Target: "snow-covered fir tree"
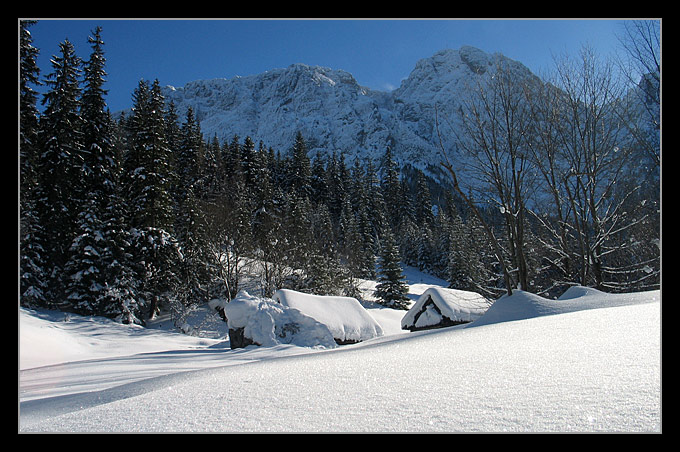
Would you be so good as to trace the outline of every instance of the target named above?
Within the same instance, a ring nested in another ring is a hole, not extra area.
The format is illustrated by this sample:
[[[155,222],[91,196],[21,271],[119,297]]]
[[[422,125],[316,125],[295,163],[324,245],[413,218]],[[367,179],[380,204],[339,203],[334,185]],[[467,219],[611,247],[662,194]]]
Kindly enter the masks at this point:
[[[81,59],[76,55],[73,45],[67,40],[60,44],[60,55],[53,56],[52,63],[53,72],[48,75],[45,83],[49,88],[42,101],[46,107],[40,119],[39,143],[40,149],[38,193],[36,200],[36,208],[43,234],[33,237],[44,252],[46,266],[45,271],[48,303],[63,304],[66,283],[64,270],[72,240],[77,234],[75,225],[81,207],[83,159],[83,151],[82,120],[80,115],[81,91],[79,78],[81,73]]]
[[[404,279],[403,271],[400,265],[400,259],[399,252],[393,237],[391,231],[383,232],[379,266],[380,268],[378,282],[374,294],[379,300],[380,304],[397,309],[408,309],[409,299],[407,295],[409,288]]]
[[[128,122],[129,146],[126,156],[125,166],[126,188],[129,205],[132,248],[135,261],[136,280],[141,284],[138,293],[141,303],[148,306],[150,317],[154,317],[158,312],[163,301],[172,295],[172,290],[178,287],[178,264],[181,256],[176,238],[172,235],[174,219],[171,183],[174,178],[171,165],[172,159],[165,135],[164,104],[158,80],[154,81],[151,88],[143,79],[135,90],[133,114]]]
[[[38,92],[34,88],[41,84],[39,77],[40,71],[36,62],[39,51],[32,43],[32,37],[29,28],[36,22],[21,20],[20,25],[20,135],[19,139],[20,173],[20,282],[21,305],[34,307],[46,305],[45,293],[46,289],[45,260],[46,256],[40,238],[44,233],[36,207],[36,200],[39,178],[37,168],[40,156],[38,138],[39,128],[39,113],[37,107]]]
[[[92,46],[91,57],[84,63],[85,85],[82,98],[81,110],[84,151],[83,156],[81,205],[77,220],[78,230],[69,250],[69,259],[65,266],[65,274],[68,278],[67,285],[67,296],[76,312],[113,317],[129,312],[127,292],[132,289],[123,269],[127,242],[120,219],[119,176],[119,163],[114,146],[114,127],[104,99],[106,92],[103,88],[105,80],[103,42],[101,36],[101,28],[97,27],[89,39]],[[122,295],[126,300],[117,299],[114,293]]]

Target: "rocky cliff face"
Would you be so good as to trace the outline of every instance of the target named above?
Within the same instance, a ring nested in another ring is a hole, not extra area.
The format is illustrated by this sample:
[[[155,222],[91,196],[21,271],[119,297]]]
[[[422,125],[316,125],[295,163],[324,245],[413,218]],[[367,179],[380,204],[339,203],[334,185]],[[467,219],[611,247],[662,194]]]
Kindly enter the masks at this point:
[[[248,136],[284,153],[293,146],[296,131],[301,131],[308,144],[311,157],[318,151],[344,153],[347,158],[380,157],[389,145],[399,163],[425,168],[440,163],[435,122],[435,104],[441,120],[455,121],[461,100],[478,81],[492,73],[495,59],[503,58],[511,68],[525,75],[530,73],[523,65],[497,54],[491,55],[472,47],[463,47],[458,50],[444,50],[419,61],[409,76],[398,89],[391,92],[380,92],[360,86],[351,74],[341,70],[298,64],[247,77],[194,81],[180,88],[166,87],[164,93],[168,102],[174,102],[181,119],[188,106],[192,106],[206,140],[216,136],[221,142],[228,141],[236,134],[242,139]]]

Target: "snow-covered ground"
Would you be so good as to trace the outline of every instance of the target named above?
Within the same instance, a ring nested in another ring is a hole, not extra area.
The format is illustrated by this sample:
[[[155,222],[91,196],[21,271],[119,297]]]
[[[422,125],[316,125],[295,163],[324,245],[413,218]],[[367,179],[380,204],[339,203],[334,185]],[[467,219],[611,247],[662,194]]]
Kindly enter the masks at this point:
[[[281,345],[230,350],[224,323],[215,321],[214,333],[198,337],[175,332],[160,323],[153,328],[120,325],[108,320],[19,308],[20,345],[19,426],[21,432],[153,432],[238,431],[265,432],[661,432],[661,307],[659,291],[611,296],[586,288],[573,288],[556,301],[518,291],[495,302],[481,318],[467,325],[410,333],[399,328],[404,312],[367,305],[368,311],[382,327],[385,335],[356,344],[327,349]],[[411,298],[442,282],[410,272]],[[204,329],[213,318],[202,320]]]

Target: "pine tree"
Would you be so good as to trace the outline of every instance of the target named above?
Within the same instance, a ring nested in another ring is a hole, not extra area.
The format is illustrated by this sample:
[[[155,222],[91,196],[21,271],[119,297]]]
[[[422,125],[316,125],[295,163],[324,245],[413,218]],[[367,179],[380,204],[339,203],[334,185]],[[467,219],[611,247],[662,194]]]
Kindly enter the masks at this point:
[[[32,45],[32,38],[28,28],[36,22],[30,21],[20,21],[20,139],[19,143],[20,161],[20,303],[25,306],[42,306],[46,304],[45,293],[46,289],[45,256],[40,239],[43,233],[36,208],[36,200],[38,185],[38,176],[37,167],[39,155],[38,128],[39,115],[36,103],[38,95],[33,87],[41,84],[39,80],[39,70],[36,61],[39,50]]]
[[[173,176],[170,150],[165,139],[164,102],[157,79],[150,90],[147,82],[142,80],[135,91],[134,98],[133,114],[128,123],[130,141],[125,163],[131,214],[131,227],[139,228],[151,227],[172,231],[172,203],[170,186]]]
[[[379,250],[375,248],[380,235],[380,231],[386,230],[387,222],[385,212],[385,203],[380,188],[380,184],[373,164],[369,159],[366,163],[364,186],[366,192],[367,210],[365,214],[369,216],[371,232],[374,245],[371,249],[374,256]],[[368,233],[368,231],[363,232]]]
[[[383,175],[381,181],[381,189],[385,205],[387,220],[393,231],[398,231],[402,219],[401,204],[401,186],[399,178],[399,171],[395,162],[394,162],[391,149],[387,147],[383,160]]]
[[[26,204],[33,201],[37,180],[36,166],[38,159],[38,129],[39,113],[37,107],[38,94],[33,87],[41,85],[39,78],[40,69],[38,68],[36,60],[39,52],[37,48],[32,45],[32,38],[28,28],[36,22],[33,21],[20,21],[20,120],[20,187],[21,191],[20,195],[23,211],[30,210]]]
[[[177,273],[180,256],[179,246],[175,237],[171,235],[173,229],[174,215],[171,183],[174,179],[171,163],[172,159],[165,135],[166,128],[165,124],[164,102],[157,79],[149,89],[148,83],[142,80],[135,91],[133,114],[128,122],[129,146],[125,161],[126,173],[126,189],[129,203],[132,250],[134,256],[136,280],[140,283],[138,295],[141,302],[149,306],[149,317],[152,318],[158,313],[161,303],[173,294],[177,289],[179,282]]]
[[[40,120],[39,143],[41,153],[38,168],[39,174],[36,204],[42,234],[35,237],[37,243],[44,251],[47,282],[47,300],[56,305],[65,305],[63,299],[65,287],[63,268],[68,258],[69,247],[77,232],[74,226],[82,205],[82,188],[83,152],[82,121],[80,115],[80,105],[81,91],[80,85],[81,61],[75,54],[73,45],[67,40],[60,45],[60,55],[52,58],[53,73],[49,73],[45,82],[49,88],[42,101],[47,106]]]
[[[330,166],[326,162],[326,158],[318,151],[311,165],[311,177],[310,182],[312,191],[310,200],[316,205],[327,203],[330,192],[328,185],[326,170],[326,166]]]
[[[409,303],[409,299],[407,296],[409,289],[408,285],[404,282],[404,276],[400,265],[399,252],[391,232],[386,230],[382,236],[382,244],[380,258],[380,273],[374,294],[379,299],[379,303],[385,306],[397,309],[408,309]]]
[[[106,282],[106,262],[102,262],[101,255],[105,247],[109,245],[104,240],[106,232],[103,228],[107,206],[114,189],[112,177],[112,138],[110,132],[110,119],[105,110],[103,83],[105,74],[101,35],[101,29],[97,28],[90,41],[93,45],[93,51],[90,58],[84,66],[85,84],[81,102],[82,133],[83,145],[83,160],[80,172],[82,179],[82,191],[77,195],[80,199],[76,221],[77,228],[75,237],[69,249],[68,260],[65,264],[63,273],[66,279],[66,294],[70,304],[69,309],[84,315],[100,315],[98,303]]]
[[[298,197],[304,197],[311,198],[312,193],[311,178],[311,165],[310,160],[307,154],[307,146],[302,134],[298,131],[296,135],[295,142],[293,148],[290,165],[288,171],[288,185],[291,190],[297,193]]]
[[[203,140],[199,125],[194,116],[193,110],[190,106],[187,111],[185,120],[182,125],[180,131],[179,147],[176,151],[176,171],[178,179],[178,185],[177,189],[180,200],[186,196],[186,191],[191,188],[193,190],[197,189],[197,183],[200,177],[200,170],[202,154]]]

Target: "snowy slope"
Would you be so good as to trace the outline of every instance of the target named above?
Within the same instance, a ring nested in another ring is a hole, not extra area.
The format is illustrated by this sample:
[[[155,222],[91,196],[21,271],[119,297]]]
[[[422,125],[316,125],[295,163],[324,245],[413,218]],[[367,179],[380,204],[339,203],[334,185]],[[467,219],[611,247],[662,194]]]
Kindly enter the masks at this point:
[[[230,350],[222,341],[154,331],[143,335],[128,326],[129,342],[117,325],[99,320],[73,319],[69,322],[51,320],[46,314],[20,310],[21,354],[34,357],[63,348],[69,351],[59,365],[52,355],[50,367],[22,368],[20,375],[20,431],[368,431],[563,431],[652,432],[661,430],[660,337],[660,291],[621,295],[609,295],[578,287],[559,300],[548,300],[521,292],[497,301],[482,318],[468,325],[416,333],[388,334],[395,328],[384,324],[385,336],[357,344],[323,351],[287,345]],[[382,321],[399,322],[399,317],[382,316]],[[79,361],[72,361],[76,352],[81,354]]]

